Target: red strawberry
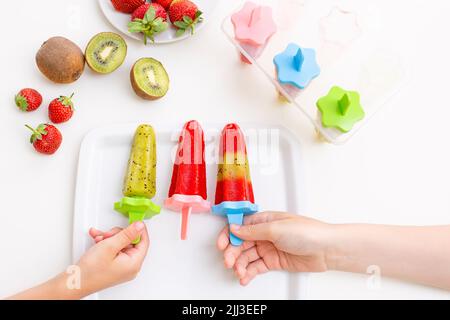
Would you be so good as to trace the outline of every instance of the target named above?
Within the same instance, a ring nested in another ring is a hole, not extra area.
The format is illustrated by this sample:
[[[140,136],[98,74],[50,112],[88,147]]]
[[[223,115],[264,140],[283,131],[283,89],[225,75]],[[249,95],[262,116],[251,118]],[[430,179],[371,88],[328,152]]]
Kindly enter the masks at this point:
[[[26,88],[27,89],[22,89],[15,97],[15,102],[18,108],[19,107],[22,111],[26,111],[28,112],[33,111],[39,108],[42,102],[42,97],[40,93],[34,89]]]
[[[163,7],[164,7],[165,10],[168,10],[170,6],[173,1],[174,0],[154,0],[154,2],[159,4]]]
[[[54,123],[62,123],[68,121],[72,117],[74,110],[72,99],[74,95],[73,93],[70,97],[62,96],[55,99],[50,103],[48,111],[49,115],[49,119]]]
[[[195,29],[195,25],[199,22],[201,22],[203,18],[201,17],[202,13],[194,3],[188,0],[174,0],[171,4],[169,8],[169,16],[171,21],[175,26],[178,29],[176,35],[180,36],[185,33],[185,31],[190,29],[193,35]]]
[[[55,126],[48,124],[41,124],[35,129],[27,125],[25,126],[30,129],[33,133],[30,140],[34,147],[37,152],[49,155],[54,154],[59,148],[62,142],[62,136],[59,130]]]
[[[144,19],[144,17],[151,5],[155,10],[155,19],[158,18],[164,19],[162,20],[165,21],[167,20],[167,13],[163,7],[160,4],[156,3],[147,3],[137,8],[133,13],[131,19],[132,22],[136,19]]]
[[[125,13],[130,14],[140,6],[146,3],[146,0],[111,0],[111,1],[113,5],[116,10]]]
[[[132,21],[128,24],[128,28],[129,32],[134,33],[142,33],[144,36],[144,43],[147,44],[147,37],[154,43],[154,35],[166,30],[168,27],[167,18],[167,14],[163,7],[156,3],[150,3],[144,5],[140,7],[133,13],[132,17]]]

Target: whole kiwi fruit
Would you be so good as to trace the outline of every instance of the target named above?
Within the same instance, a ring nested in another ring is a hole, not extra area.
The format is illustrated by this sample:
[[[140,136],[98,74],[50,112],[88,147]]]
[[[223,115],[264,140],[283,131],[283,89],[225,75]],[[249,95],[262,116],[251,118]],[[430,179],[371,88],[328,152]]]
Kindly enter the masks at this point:
[[[43,43],[36,55],[36,62],[39,69],[48,79],[56,83],[66,84],[74,82],[80,78],[84,70],[85,64],[85,58],[81,49],[73,42],[63,37],[52,37]]]

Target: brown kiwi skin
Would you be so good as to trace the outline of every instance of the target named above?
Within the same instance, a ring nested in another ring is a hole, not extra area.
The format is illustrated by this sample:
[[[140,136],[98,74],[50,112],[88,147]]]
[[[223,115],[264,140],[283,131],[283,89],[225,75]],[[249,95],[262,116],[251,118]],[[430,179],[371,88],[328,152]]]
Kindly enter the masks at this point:
[[[141,60],[137,60],[139,61],[136,61],[131,69],[130,74],[130,78],[132,87],[136,94],[143,99],[147,100],[151,100],[151,101],[159,99],[165,96],[165,95],[160,97],[156,96],[152,96],[143,91],[138,85],[134,76],[134,69],[135,65]],[[170,85],[170,81],[169,79],[168,85]]]
[[[103,74],[105,73],[98,72],[90,63],[89,59],[86,59],[86,63],[92,71],[98,74]],[[85,57],[87,57],[87,52],[86,52],[92,41],[99,35],[103,33],[99,33],[92,37],[88,43],[85,50]],[[102,32],[106,34],[111,34],[116,35],[122,38],[121,36],[115,33],[111,32]],[[128,48],[128,47],[126,42],[124,39],[125,47],[125,51],[127,54]],[[118,69],[121,65],[119,65],[116,69],[110,72],[111,73]],[[124,60],[125,62],[125,59]],[[123,65],[123,62],[122,63]]]
[[[84,71],[85,65],[85,57],[81,49],[73,42],[63,37],[52,37],[43,43],[36,55],[36,62],[39,69],[48,79],[56,83],[65,84],[72,83],[79,79]]]

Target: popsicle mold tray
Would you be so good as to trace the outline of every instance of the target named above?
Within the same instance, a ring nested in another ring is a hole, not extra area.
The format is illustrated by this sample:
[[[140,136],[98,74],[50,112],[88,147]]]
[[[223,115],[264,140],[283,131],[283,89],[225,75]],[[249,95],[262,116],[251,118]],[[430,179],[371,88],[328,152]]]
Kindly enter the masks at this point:
[[[277,91],[309,118],[321,135],[330,142],[336,144],[343,144],[366,123],[402,86],[407,78],[405,58],[396,47],[395,39],[390,39],[389,34],[373,10],[382,15],[382,9],[362,1],[346,1],[344,6],[341,1],[324,0],[318,1],[296,0],[252,0],[255,4],[272,8],[273,17],[277,30],[269,39],[261,55],[255,58],[260,52],[237,40],[232,20],[233,14],[241,10],[247,1],[243,1],[223,22],[222,29],[244,60],[248,59],[254,67],[258,68],[274,85]],[[274,57],[286,50],[287,46],[292,43],[304,48],[311,48],[315,50],[318,64],[320,68],[320,75],[312,80],[310,84],[304,89],[293,92],[280,85],[276,78]],[[363,120],[356,123],[349,132],[342,132],[333,128],[327,128],[322,125],[321,115],[316,105],[318,100],[326,95],[335,86],[359,93],[365,116]]]

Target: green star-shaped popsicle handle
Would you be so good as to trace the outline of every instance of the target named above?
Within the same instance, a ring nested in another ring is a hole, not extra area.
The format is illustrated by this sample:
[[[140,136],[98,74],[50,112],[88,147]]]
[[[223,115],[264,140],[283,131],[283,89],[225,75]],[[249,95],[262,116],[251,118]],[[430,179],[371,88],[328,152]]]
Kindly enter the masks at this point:
[[[355,91],[348,91],[336,86],[331,88],[328,94],[317,101],[317,106],[322,115],[322,125],[327,128],[335,128],[344,133],[349,132],[355,124],[363,119],[365,115],[364,109],[361,106],[359,93]]]
[[[114,203],[114,209],[118,212],[122,214],[129,219],[129,224],[131,224],[138,221],[142,221],[146,219],[150,219],[154,216],[160,213],[161,207],[153,203],[150,199],[141,197],[124,197],[121,201]],[[133,240],[133,244],[137,244],[141,241],[140,237],[134,241]]]

